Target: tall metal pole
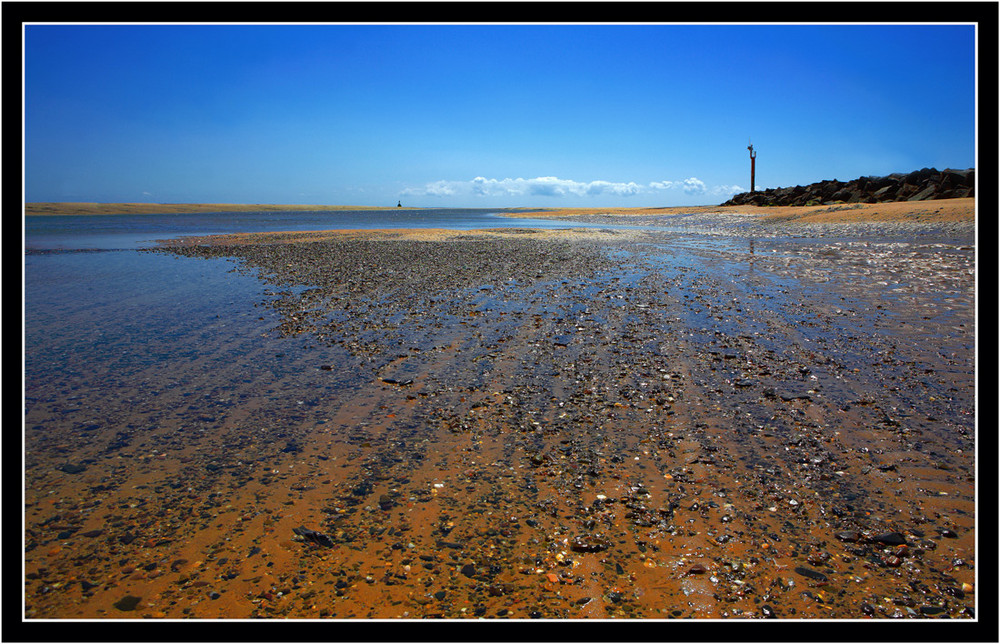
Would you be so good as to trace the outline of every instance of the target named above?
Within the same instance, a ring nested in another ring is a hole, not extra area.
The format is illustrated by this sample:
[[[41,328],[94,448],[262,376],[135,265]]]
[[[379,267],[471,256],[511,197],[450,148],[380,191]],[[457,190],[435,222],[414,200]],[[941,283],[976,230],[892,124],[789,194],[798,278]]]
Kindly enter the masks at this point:
[[[751,171],[750,194],[754,193],[755,189],[755,163],[756,153],[753,149],[752,143],[751,142],[747,149],[750,151],[751,167]]]

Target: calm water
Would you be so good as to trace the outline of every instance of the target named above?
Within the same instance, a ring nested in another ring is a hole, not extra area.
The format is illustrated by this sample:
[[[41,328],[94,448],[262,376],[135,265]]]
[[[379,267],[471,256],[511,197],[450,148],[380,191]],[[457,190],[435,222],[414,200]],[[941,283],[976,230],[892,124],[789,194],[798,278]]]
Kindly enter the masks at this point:
[[[286,377],[310,363],[302,344],[271,336],[275,314],[259,304],[267,298],[268,286],[249,275],[235,273],[235,261],[192,259],[139,251],[161,239],[221,233],[339,229],[416,228],[579,227],[579,223],[500,217],[495,210],[364,211],[110,216],[28,216],[24,229],[24,353],[26,441],[29,449],[36,432],[57,435],[126,409],[142,407],[155,414],[157,394],[166,387],[194,392],[238,386],[246,374],[260,371],[260,361],[281,352],[282,358],[267,366],[275,380]]]
[[[516,219],[500,216],[496,210],[474,209],[430,209],[396,211],[269,212],[179,214],[162,215],[56,216],[37,216],[25,218],[25,247],[30,250],[49,249],[129,249],[152,246],[156,240],[174,238],[181,236],[254,232],[397,228],[444,228],[464,230],[479,228],[522,227],[547,228],[581,227],[589,224],[540,219]]]
[[[587,226],[578,222],[503,217],[495,210],[434,209],[430,210],[309,212],[111,216],[43,216],[26,218],[24,233],[24,314],[26,425],[52,427],[62,401],[71,396],[107,397],[102,404],[126,407],[143,382],[154,393],[164,378],[195,390],[202,386],[205,372],[225,372],[233,365],[245,365],[248,371],[256,368],[246,356],[259,351],[283,352],[287,354],[275,369],[292,371],[301,367],[293,358],[296,349],[273,337],[261,340],[273,326],[272,311],[258,308],[269,288],[253,276],[234,272],[235,261],[185,258],[139,251],[158,240],[190,235],[245,232],[391,228],[448,228],[461,230],[504,227],[562,228]],[[745,264],[749,240],[744,237],[688,234],[674,237],[669,246],[674,251],[688,250],[696,253],[670,253],[670,262],[692,268],[700,250],[730,251]],[[620,227],[602,223],[589,225],[601,228]]]

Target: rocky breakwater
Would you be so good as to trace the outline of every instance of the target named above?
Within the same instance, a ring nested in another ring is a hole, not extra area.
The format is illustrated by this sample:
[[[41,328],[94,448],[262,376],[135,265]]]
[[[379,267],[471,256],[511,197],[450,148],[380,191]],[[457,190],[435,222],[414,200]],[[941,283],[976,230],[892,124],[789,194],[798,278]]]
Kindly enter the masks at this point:
[[[762,191],[739,193],[722,205],[791,206],[831,205],[839,203],[873,203],[975,197],[975,169],[962,170],[925,168],[908,174],[897,173],[882,177],[865,176],[848,182],[826,180],[803,186],[772,188]]]

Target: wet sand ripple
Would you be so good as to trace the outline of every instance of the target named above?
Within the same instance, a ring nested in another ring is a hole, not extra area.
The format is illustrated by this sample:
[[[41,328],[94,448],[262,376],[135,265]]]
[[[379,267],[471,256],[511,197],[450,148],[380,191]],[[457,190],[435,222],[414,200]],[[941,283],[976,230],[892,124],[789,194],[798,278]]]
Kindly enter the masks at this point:
[[[188,257],[229,258],[270,284],[275,336],[301,339],[313,364],[297,402],[242,394],[219,418],[192,403],[191,425],[158,438],[177,449],[149,452],[155,435],[119,429],[81,461],[83,469],[44,470],[61,455],[58,445],[39,443],[29,475],[39,486],[85,476],[92,498],[50,504],[38,495],[29,497],[26,597],[32,616],[440,618],[823,618],[968,617],[974,614],[974,259],[970,240],[908,229],[906,241],[857,228],[831,242],[814,234],[756,237],[752,247],[742,221],[723,244],[665,231],[387,231],[233,237],[173,243],[158,250]],[[145,447],[141,460],[104,458]]]

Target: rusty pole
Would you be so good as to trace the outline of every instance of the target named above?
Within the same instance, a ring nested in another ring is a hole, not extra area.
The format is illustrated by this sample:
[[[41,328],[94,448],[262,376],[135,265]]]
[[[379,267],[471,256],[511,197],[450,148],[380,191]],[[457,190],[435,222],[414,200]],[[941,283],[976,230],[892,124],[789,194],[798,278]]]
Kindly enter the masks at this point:
[[[751,171],[750,194],[754,193],[755,189],[755,161],[756,155],[752,143],[747,147],[750,152],[751,166]]]

